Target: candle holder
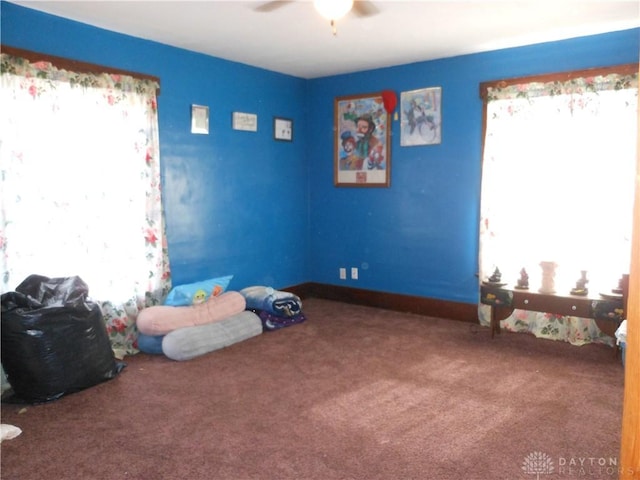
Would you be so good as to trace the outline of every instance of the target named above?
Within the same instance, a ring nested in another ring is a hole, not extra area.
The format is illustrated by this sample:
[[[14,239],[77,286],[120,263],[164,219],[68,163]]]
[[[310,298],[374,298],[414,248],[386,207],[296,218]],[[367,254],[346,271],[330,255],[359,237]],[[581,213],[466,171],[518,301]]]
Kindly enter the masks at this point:
[[[506,283],[502,281],[502,274],[499,269],[500,268],[496,267],[493,273],[490,277],[488,277],[486,281],[483,281],[484,284],[498,287],[506,285]]]
[[[550,261],[543,261],[539,264],[542,269],[542,277],[541,286],[539,289],[539,293],[546,294],[553,294],[556,292],[555,287],[555,281],[556,269],[558,265],[556,262]]]
[[[618,280],[618,284],[616,288],[613,288],[611,289],[612,293],[621,295],[623,292],[624,276]]]
[[[529,276],[525,268],[522,268],[520,272],[520,276],[515,287],[517,289],[525,290],[529,288]]]
[[[586,286],[589,281],[587,278],[587,271],[582,269],[580,279],[576,282],[576,286],[571,290],[571,295],[579,295],[583,296],[588,294],[588,289]]]

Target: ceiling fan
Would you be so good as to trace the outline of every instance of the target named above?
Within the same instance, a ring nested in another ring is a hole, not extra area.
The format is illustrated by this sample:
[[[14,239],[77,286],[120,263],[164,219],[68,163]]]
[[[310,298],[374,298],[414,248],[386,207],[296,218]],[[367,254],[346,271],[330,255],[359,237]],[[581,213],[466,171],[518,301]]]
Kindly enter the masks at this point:
[[[359,17],[365,17],[372,16],[380,12],[378,9],[371,1],[367,0],[313,0],[314,6],[320,15],[329,20],[333,30],[333,34],[337,35],[335,21],[345,16],[347,13],[352,12]],[[295,2],[295,0],[274,0],[265,3],[255,8],[255,11],[262,12],[270,12]]]

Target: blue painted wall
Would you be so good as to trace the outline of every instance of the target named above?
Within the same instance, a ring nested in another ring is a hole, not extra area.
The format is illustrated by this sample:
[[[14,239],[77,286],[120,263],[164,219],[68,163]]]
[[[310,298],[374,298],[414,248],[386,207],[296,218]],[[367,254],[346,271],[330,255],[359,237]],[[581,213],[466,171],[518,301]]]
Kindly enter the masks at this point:
[[[477,243],[481,156],[482,105],[479,96],[479,82],[503,78],[634,62],[639,58],[639,29],[439,60],[307,81],[91,27],[2,2],[2,43],[13,46],[154,75],[162,78],[159,112],[164,193],[170,254],[175,284],[230,273],[236,275],[230,289],[258,283],[282,287],[309,281],[472,303],[477,302]],[[392,171],[390,188],[337,188],[332,185],[333,101],[336,96],[377,92],[387,88],[399,92],[433,86],[442,86],[443,132],[440,146],[400,147],[399,122],[392,123]],[[208,105],[211,109],[211,135],[190,135],[190,104]],[[273,142],[271,124],[273,115],[293,118],[296,126],[294,143]],[[260,129],[256,134],[231,130],[231,111],[258,113]],[[360,280],[338,280],[338,267],[359,267]]]
[[[2,2],[1,7],[1,39],[3,44],[156,76],[162,80],[158,104],[163,187],[170,258],[174,285],[227,274],[235,274],[229,289],[237,289],[256,284],[265,284],[277,287],[305,282],[310,278],[306,254],[308,241],[308,195],[305,138],[295,130],[293,143],[273,141],[273,115],[294,119],[295,126],[304,125],[307,81],[300,79],[103,30]],[[210,109],[210,135],[194,135],[190,133],[191,104],[207,105]],[[258,114],[258,132],[233,131],[231,127],[233,110]]]
[[[477,302],[478,289],[477,266],[482,130],[482,104],[479,94],[479,84],[484,81],[569,70],[636,62],[639,58],[639,29],[418,63],[366,72],[309,80],[309,126],[313,132],[308,153],[309,164],[315,173],[310,188],[310,258],[313,281],[471,303]],[[390,89],[399,92],[434,86],[442,87],[442,141],[441,145],[400,147],[399,121],[392,121],[391,188],[334,188],[332,163],[333,103],[335,96],[370,93]],[[342,281],[337,277],[340,266],[360,268],[359,279]]]

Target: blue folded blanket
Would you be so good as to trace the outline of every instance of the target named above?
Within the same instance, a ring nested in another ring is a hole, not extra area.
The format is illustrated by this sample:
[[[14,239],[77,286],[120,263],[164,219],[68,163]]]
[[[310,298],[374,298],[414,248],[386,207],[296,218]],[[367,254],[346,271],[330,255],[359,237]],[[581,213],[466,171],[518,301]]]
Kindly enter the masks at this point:
[[[275,290],[271,287],[259,286],[251,286],[239,291],[245,297],[247,310],[255,309],[265,311],[283,317],[292,317],[300,313],[302,309],[302,304],[300,298],[296,295],[289,292]]]
[[[262,322],[263,329],[267,331],[272,331],[291,326],[306,321],[305,313],[300,313],[296,315],[289,317],[278,316],[268,312],[256,310],[255,313],[257,313]]]

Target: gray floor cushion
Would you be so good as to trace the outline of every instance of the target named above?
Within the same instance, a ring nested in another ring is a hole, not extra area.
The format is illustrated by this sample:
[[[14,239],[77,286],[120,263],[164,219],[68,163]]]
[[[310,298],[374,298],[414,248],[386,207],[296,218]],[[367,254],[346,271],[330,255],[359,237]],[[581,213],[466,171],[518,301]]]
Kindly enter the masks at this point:
[[[165,335],[162,341],[162,349],[164,354],[171,359],[179,361],[189,360],[204,354],[229,346],[233,344],[261,334],[263,330],[260,318],[254,313],[250,311],[246,311],[233,315],[223,320],[202,325],[180,328]]]

